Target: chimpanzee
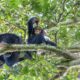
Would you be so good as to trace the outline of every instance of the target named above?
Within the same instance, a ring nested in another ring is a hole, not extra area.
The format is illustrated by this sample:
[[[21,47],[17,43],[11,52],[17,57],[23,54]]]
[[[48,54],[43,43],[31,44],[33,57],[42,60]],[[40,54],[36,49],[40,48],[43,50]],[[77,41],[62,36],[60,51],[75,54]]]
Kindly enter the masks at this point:
[[[38,26],[39,21],[38,18],[34,17],[32,17],[28,22],[28,39],[27,43],[30,44],[40,44],[44,43],[48,45],[55,46],[56,48],[56,44],[53,42],[49,40],[51,39],[47,39],[49,38],[45,35],[45,31]],[[29,53],[30,57],[32,52],[31,51],[26,52]]]
[[[12,66],[14,64],[19,61],[19,53],[21,52],[10,52],[9,54],[9,52],[5,54],[0,56],[0,61],[2,61],[2,63],[6,63],[8,66]],[[0,43],[14,44],[21,44],[22,43],[22,39],[16,35],[14,34],[8,33],[4,33],[6,34],[0,34]]]

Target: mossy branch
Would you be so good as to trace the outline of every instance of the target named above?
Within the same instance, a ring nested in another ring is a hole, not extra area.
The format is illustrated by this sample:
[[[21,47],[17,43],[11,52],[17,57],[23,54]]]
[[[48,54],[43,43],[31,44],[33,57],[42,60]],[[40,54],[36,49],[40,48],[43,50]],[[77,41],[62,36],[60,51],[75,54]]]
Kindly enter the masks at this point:
[[[56,55],[62,56],[68,59],[73,60],[77,58],[72,54],[69,52],[56,48],[52,46],[46,45],[34,45],[20,44],[0,44],[0,55],[2,55],[8,52],[22,51],[36,51],[40,49],[42,50],[46,50],[50,51],[55,52]]]

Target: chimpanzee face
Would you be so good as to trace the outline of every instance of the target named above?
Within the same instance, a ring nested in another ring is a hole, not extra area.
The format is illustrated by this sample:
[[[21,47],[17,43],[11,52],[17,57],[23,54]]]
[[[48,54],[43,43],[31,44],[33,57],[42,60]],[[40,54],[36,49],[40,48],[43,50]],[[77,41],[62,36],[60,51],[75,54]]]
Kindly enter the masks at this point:
[[[33,25],[33,29],[34,28],[38,27],[39,20],[36,18],[35,17],[32,21]]]
[[[35,35],[34,29],[38,27],[39,19],[37,17],[33,17],[29,19],[28,22],[28,35],[29,37],[33,35]]]

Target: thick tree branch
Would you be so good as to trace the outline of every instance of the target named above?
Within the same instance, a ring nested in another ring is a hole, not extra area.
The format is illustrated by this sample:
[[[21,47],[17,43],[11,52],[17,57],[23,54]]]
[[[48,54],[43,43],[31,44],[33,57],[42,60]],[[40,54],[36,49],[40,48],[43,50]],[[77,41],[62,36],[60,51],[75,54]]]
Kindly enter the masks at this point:
[[[80,52],[80,46],[72,46],[74,47],[69,47],[67,50],[73,53],[77,53]]]
[[[76,59],[78,60],[74,60],[69,63],[69,66],[66,66],[60,65],[57,67],[59,72],[54,76],[50,79],[48,80],[53,80],[57,79],[61,80],[64,79],[65,75],[66,77],[67,75],[68,74],[70,70],[77,68],[79,68],[80,70],[80,59]],[[78,74],[79,76],[79,73]]]
[[[80,59],[75,59],[77,60],[70,61],[69,65],[71,66],[74,65],[80,65]]]
[[[61,49],[56,48],[52,46],[46,45],[32,45],[20,44],[16,44],[18,45],[14,44],[13,45],[7,44],[0,44],[0,55],[4,54],[8,52],[22,51],[35,51],[41,49],[42,50],[46,50],[50,51],[55,52],[56,55],[62,56],[68,59],[73,60],[77,58],[72,54],[69,53],[69,52],[61,50]]]

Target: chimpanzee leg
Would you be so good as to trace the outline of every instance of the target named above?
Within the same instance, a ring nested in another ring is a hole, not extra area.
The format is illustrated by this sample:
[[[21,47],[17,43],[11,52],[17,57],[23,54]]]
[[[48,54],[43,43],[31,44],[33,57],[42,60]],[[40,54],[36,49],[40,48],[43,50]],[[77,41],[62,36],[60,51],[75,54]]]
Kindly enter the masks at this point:
[[[53,42],[48,40],[49,41],[45,41],[45,43],[49,45],[57,47],[55,46],[57,46],[56,43]]]
[[[5,63],[9,66],[11,66],[17,62],[19,61],[19,52],[14,52],[10,53],[12,55],[7,56],[5,53],[4,57]]]
[[[4,57],[3,59],[3,55],[1,55],[0,58],[0,66],[2,66],[5,62]]]
[[[24,56],[25,58],[32,59],[32,52],[31,51],[27,51],[25,55]]]

